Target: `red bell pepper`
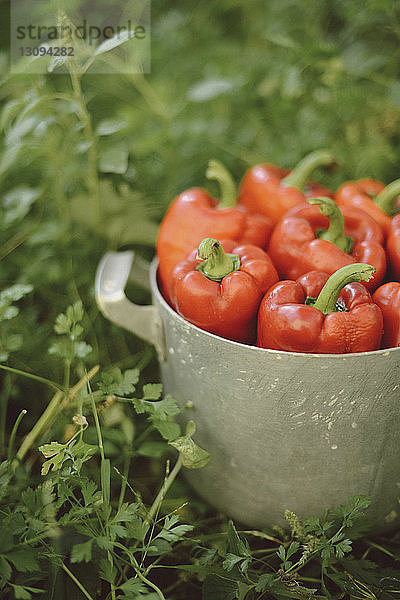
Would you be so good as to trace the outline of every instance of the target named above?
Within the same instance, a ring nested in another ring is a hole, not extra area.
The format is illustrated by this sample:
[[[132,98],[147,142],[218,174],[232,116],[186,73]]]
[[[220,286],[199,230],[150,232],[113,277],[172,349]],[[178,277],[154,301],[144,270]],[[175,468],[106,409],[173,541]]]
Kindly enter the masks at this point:
[[[383,329],[383,322],[381,310],[372,300],[366,288],[358,282],[369,280],[375,270],[373,266],[359,263],[345,266],[338,270],[331,276],[315,271],[308,273],[296,281],[288,280],[279,282],[272,286],[261,301],[258,316],[258,329],[257,346],[283,351],[340,354],[375,350],[379,348]]]
[[[318,182],[307,182],[302,189],[305,198],[310,198],[320,196],[334,198],[335,196],[334,192]],[[260,167],[269,171],[271,175],[274,175],[280,179],[282,183],[291,172],[290,170],[278,167],[274,165],[266,164],[261,164],[251,168],[245,175],[244,177],[251,173],[253,168],[257,169]],[[301,169],[303,169],[303,160],[301,164],[300,162],[295,169],[293,175],[293,184],[295,177],[295,173]],[[310,157],[306,157],[308,162],[309,158]],[[244,186],[243,182],[241,186]]]
[[[310,198],[319,197],[323,196],[324,197],[334,198],[335,195],[333,191],[319,183],[313,182],[309,182],[304,186],[303,191],[304,195],[306,199]]]
[[[331,198],[315,198],[306,200],[311,206],[298,206],[291,210],[276,226],[271,237],[268,252],[281,278],[295,279],[312,270],[318,270],[329,274],[346,265],[358,262],[365,262],[374,266],[376,270],[374,277],[366,284],[368,289],[375,289],[383,279],[386,271],[386,255],[383,246],[383,234],[379,225],[367,214],[359,210],[343,207],[341,211]]]
[[[374,293],[372,297],[373,301],[378,305],[382,312],[384,327],[384,332],[381,347],[383,348],[400,347],[400,282],[388,282],[379,287]]]
[[[394,279],[400,281],[400,215],[395,215],[392,220],[390,227],[388,231],[388,235],[386,245],[387,256],[388,258],[390,276]]]
[[[200,244],[197,252],[195,251],[185,260],[176,265],[170,279],[169,291],[172,304],[178,313],[187,320],[200,328],[225,338],[249,344],[255,342],[256,334],[257,310],[261,299],[269,287],[279,279],[271,259],[262,249],[252,245],[237,246],[235,242],[229,240],[220,242],[212,238],[206,238]]]
[[[250,215],[243,206],[235,206],[236,198],[236,192],[234,183],[230,175],[224,167],[216,161],[210,161],[207,173],[208,178],[217,179],[221,185],[222,195],[221,201],[214,199],[203,188],[191,188],[178,195],[170,206],[161,224],[156,245],[156,251],[159,262],[158,273],[160,286],[164,295],[168,300],[168,283],[172,270],[177,263],[186,258],[193,248],[197,247],[203,238],[210,236],[220,239],[230,239],[235,241],[239,244],[253,244],[262,248],[266,248],[273,226],[271,221],[262,215]]]
[[[319,166],[333,164],[333,157],[329,152],[321,150],[312,153],[306,157],[290,172],[275,166],[267,164],[255,165],[245,173],[239,188],[239,198],[238,203],[254,214],[261,214],[267,216],[275,224],[288,210],[297,205],[305,203],[305,189],[312,171]],[[318,183],[310,186],[318,186],[317,190],[322,190]],[[307,193],[316,192],[311,188]],[[314,195],[324,195],[317,191]]]
[[[400,211],[400,180],[397,180],[386,186],[382,183],[378,181],[370,179],[363,179],[356,181],[350,181],[346,182],[340,186],[335,195],[335,199],[337,203],[341,208],[345,206],[361,209],[373,217],[383,230],[385,237],[388,235],[393,215]]]

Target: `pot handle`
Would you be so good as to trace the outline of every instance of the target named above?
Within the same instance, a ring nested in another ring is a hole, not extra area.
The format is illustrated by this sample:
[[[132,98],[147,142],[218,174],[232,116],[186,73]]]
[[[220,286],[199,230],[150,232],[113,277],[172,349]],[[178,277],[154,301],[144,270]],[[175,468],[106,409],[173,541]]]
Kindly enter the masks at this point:
[[[160,359],[165,361],[165,344],[164,331],[160,315],[156,307],[152,305],[145,306],[137,305],[130,301],[125,294],[125,286],[130,278],[147,289],[150,289],[149,274],[149,264],[138,256],[132,251],[114,252],[109,251],[105,254],[98,265],[95,282],[95,293],[98,306],[103,315],[116,324],[154,345]]]

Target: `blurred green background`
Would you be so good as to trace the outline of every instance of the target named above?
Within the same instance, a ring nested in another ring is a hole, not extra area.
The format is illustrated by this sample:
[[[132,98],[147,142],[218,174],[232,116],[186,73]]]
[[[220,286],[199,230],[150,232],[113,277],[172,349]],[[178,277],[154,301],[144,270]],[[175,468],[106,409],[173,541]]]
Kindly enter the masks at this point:
[[[336,169],[316,172],[315,179],[335,189],[345,179],[372,177],[388,183],[400,176],[400,3],[392,0],[304,0],[218,0],[153,1],[151,8],[151,73],[144,75],[115,74],[74,74],[73,64],[45,75],[9,73],[9,2],[0,0],[2,49],[0,55],[0,361],[20,370],[45,377],[60,384],[74,383],[92,366],[142,369],[141,383],[158,381],[158,365],[153,350],[140,340],[105,321],[96,307],[93,286],[98,261],[106,250],[130,246],[151,260],[158,226],[172,198],[189,186],[205,186],[216,195],[218,188],[204,178],[208,160],[215,157],[227,165],[238,184],[246,169],[257,162],[271,162],[291,169],[308,151],[328,147],[338,159]],[[10,429],[22,407],[29,409],[19,429],[17,442],[37,421],[53,392],[26,378],[2,371],[0,375],[0,453],[5,457]],[[55,349],[54,318],[79,299],[85,308],[84,337],[92,351],[79,353],[70,364]],[[106,454],[121,471],[131,450],[125,432],[127,419],[136,424],[137,416],[124,405],[118,422],[102,421]],[[148,503],[163,479],[167,445],[135,463],[134,484]],[[19,502],[19,490],[42,480],[35,448],[7,503]],[[72,414],[59,418],[49,433],[52,439],[62,440]],[[150,300],[145,290],[130,289],[133,299],[144,303]],[[16,283],[28,286],[20,298],[6,291]],[[171,494],[186,500],[187,488],[175,487]],[[120,481],[112,476],[113,498],[118,494]],[[98,478],[97,462],[87,466],[93,477]],[[200,503],[195,509],[204,514],[207,508]]]

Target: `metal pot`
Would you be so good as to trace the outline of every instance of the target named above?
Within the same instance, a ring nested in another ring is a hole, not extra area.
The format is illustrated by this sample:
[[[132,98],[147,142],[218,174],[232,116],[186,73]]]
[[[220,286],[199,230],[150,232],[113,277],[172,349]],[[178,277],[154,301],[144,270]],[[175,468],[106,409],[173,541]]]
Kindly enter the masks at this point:
[[[368,494],[372,500],[368,515],[380,532],[399,524],[400,461],[400,348],[342,355],[304,354],[263,349],[223,339],[200,329],[184,320],[165,302],[158,289],[156,276],[157,262],[153,262],[150,268],[130,252],[106,253],[99,266],[96,279],[96,296],[101,312],[112,321],[154,344],[158,353],[165,393],[172,395],[181,405],[193,403],[193,409],[185,411],[185,415],[197,423],[196,441],[211,453],[212,459],[207,467],[194,471],[186,470],[186,477],[198,493],[218,509],[251,528],[284,524],[283,513],[287,507],[300,517],[320,515],[327,508],[344,503],[353,494]],[[135,261],[137,277],[143,282],[150,281],[153,302],[152,306],[135,306],[123,293]]]

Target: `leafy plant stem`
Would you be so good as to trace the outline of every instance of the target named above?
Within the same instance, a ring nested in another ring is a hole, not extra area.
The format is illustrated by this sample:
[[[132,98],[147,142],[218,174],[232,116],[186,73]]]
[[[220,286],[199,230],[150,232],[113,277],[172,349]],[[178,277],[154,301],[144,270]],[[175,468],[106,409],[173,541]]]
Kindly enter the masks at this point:
[[[14,444],[17,431],[20,423],[23,417],[27,412],[27,410],[23,408],[19,414],[12,429],[9,441],[8,450],[8,460],[9,464],[11,464],[12,456],[13,456]]]
[[[149,510],[146,518],[146,522],[150,522],[158,510],[168,490],[177,476],[183,464],[181,455],[179,455],[177,462],[172,470],[165,479],[161,488],[152,505]]]
[[[9,239],[1,246],[0,251],[0,261],[5,258],[25,242],[33,232],[37,229],[40,224],[40,218],[31,225],[20,231],[13,236]]]
[[[135,496],[136,500],[145,514],[146,508],[143,503],[141,496],[136,491],[130,484],[127,478],[124,474],[123,474],[114,466],[113,468],[116,473],[125,481],[126,486],[132,493]]]
[[[123,472],[123,476],[121,478],[121,486],[118,505],[118,510],[120,509],[123,503],[125,495],[125,493],[127,485],[127,480],[129,472],[131,458],[127,453],[124,458]]]
[[[50,427],[62,409],[62,400],[65,393],[59,389],[58,390],[30,432],[25,437],[19,449],[13,462],[13,468],[17,466],[18,462],[22,461],[28,451],[34,443],[38,436],[42,434],[46,429]],[[99,370],[99,366],[97,364],[71,389],[67,395],[67,397],[74,397],[79,391]]]
[[[38,542],[43,542],[47,536],[51,534],[53,531],[53,527],[51,526],[47,526],[49,527],[40,534],[32,538],[30,538],[24,541],[19,542],[12,547],[15,548],[22,546],[32,545],[37,543]]]
[[[75,100],[74,96],[70,94],[59,92],[44,95],[37,99],[37,101],[24,111],[24,117],[28,116],[31,112],[35,111],[39,105],[45,103],[50,102],[54,100],[61,100],[68,103]]]
[[[108,505],[110,496],[109,489],[109,485],[108,480],[106,476],[107,470],[106,468],[107,460],[105,456],[103,441],[98,413],[96,407],[95,401],[92,394],[91,397],[91,402],[95,423],[96,428],[101,459],[101,472],[105,475],[101,477],[102,490],[103,502]],[[115,591],[115,584],[110,582],[111,590],[111,596],[113,600],[115,600],[116,596]],[[112,555],[109,550],[107,553],[108,562],[109,560],[111,567],[111,572],[113,569],[113,560]],[[107,526],[107,535],[109,535],[109,529]]]
[[[105,456],[102,436],[100,424],[98,415],[94,398],[91,395],[91,401],[92,409],[94,417],[96,429],[98,439],[98,443],[101,457],[102,462],[103,461],[105,460]]]
[[[382,546],[370,540],[366,540],[366,543],[372,548],[374,548],[387,555],[395,559],[396,557],[394,554]]]
[[[12,376],[7,372],[4,383],[4,387],[2,393],[0,397],[0,454],[3,456],[5,453],[6,425],[6,421],[8,401],[10,396],[12,385]]]
[[[0,365],[0,369],[6,370],[6,371],[17,374],[36,381],[43,383],[54,389],[62,392],[66,391],[62,387],[50,380],[34,374],[30,373],[5,365]]]
[[[110,583],[111,591],[111,596],[112,600],[115,600],[116,596],[116,590],[115,592],[116,587],[114,582],[112,582]],[[111,572],[113,572],[114,564],[112,555],[110,551],[108,551],[107,554],[108,560],[110,564],[111,568]]]
[[[66,359],[65,363],[64,380],[64,387],[65,389],[69,389],[70,383],[71,360],[67,359]]]
[[[276,553],[276,548],[271,548],[269,549],[257,549],[253,551],[253,555],[254,557],[259,555],[262,556],[271,554],[271,555]],[[260,561],[258,562],[263,562],[262,559],[257,559]]]
[[[287,574],[295,572],[296,572],[306,564],[319,552],[319,548],[318,547],[312,551],[309,555],[307,559],[308,560],[300,560],[284,572]],[[339,530],[330,538],[329,539],[327,543],[329,544],[336,538],[341,534],[344,529],[344,526],[341,526]]]
[[[328,598],[331,598],[331,596],[326,586],[325,581],[326,570],[324,566],[322,566],[321,569],[321,582],[320,580],[322,591],[326,594]]]
[[[82,399],[80,399],[79,406],[79,415],[83,415],[83,403]],[[82,427],[81,426],[79,434],[81,442],[83,439],[83,434],[84,428]]]
[[[255,530],[243,530],[241,533],[248,535],[252,535],[252,536],[256,537],[280,544],[281,545],[283,544],[282,540],[279,539],[275,537],[269,535],[263,532],[262,532]]]
[[[100,225],[100,215],[99,180],[97,168],[97,140],[92,127],[91,116],[88,110],[83,96],[80,78],[71,68],[69,71],[75,98],[79,107],[79,111],[89,145],[88,152],[88,183],[89,199],[93,206],[93,214],[96,220],[96,224]]]
[[[162,592],[158,587],[158,586],[146,578],[141,571],[139,565],[136,560],[133,554],[124,546],[118,542],[114,542],[114,546],[119,548],[123,550],[127,554],[136,573],[139,579],[144,583],[153,589],[157,594],[161,600],[166,600]]]
[[[171,117],[165,105],[160,98],[160,95],[156,93],[154,89],[150,84],[146,78],[141,74],[135,74],[131,76],[131,79],[138,92],[140,93],[148,105],[155,114],[160,117],[162,121],[169,123]]]
[[[77,586],[88,600],[93,600],[93,598],[86,589],[70,570],[66,567],[66,566],[62,561],[61,566],[63,569]]]

